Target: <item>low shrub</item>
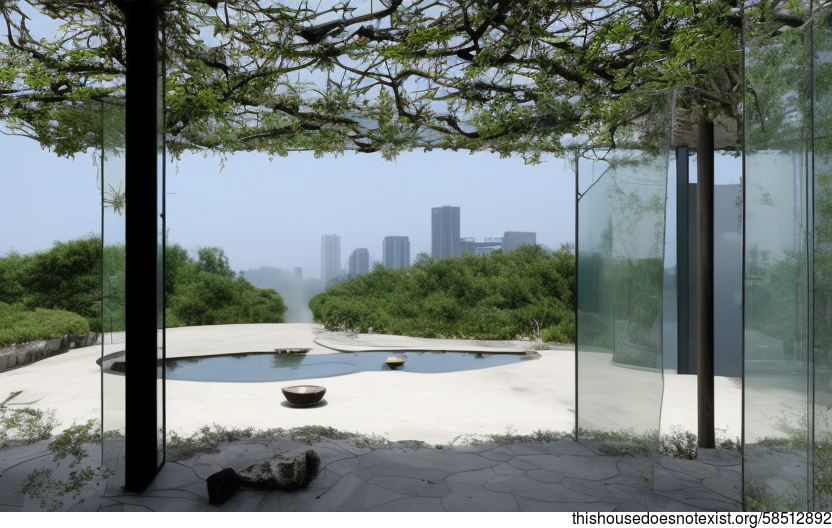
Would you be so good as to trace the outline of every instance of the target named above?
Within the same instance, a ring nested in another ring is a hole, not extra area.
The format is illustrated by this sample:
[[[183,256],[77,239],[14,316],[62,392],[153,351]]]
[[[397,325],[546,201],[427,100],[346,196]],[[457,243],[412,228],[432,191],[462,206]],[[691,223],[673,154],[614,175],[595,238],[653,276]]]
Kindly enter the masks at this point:
[[[7,346],[17,343],[24,343],[39,340],[46,340],[69,334],[80,335],[87,334],[90,330],[90,326],[87,320],[78,314],[63,310],[34,309],[30,310],[19,304],[10,305],[0,301],[0,346]]]

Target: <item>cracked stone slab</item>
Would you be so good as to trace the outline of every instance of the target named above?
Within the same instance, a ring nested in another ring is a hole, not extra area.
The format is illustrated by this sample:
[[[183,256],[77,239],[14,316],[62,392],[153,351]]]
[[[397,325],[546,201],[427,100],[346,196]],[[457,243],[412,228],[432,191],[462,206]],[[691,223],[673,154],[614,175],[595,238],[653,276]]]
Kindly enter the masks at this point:
[[[505,493],[509,492],[535,490],[551,488],[552,484],[542,482],[528,478],[524,473],[523,475],[517,476],[511,478],[491,479],[484,484],[484,488],[490,491]]]
[[[740,466],[742,462],[742,456],[736,451],[724,449],[709,449],[699,448],[697,451],[697,461],[716,466]]]
[[[522,491],[516,491],[515,494],[529,499],[554,503],[569,503],[584,504],[583,510],[592,510],[591,504],[597,502],[604,502],[596,497],[577,491],[568,488],[558,483],[542,489],[538,489]]]
[[[735,501],[730,500],[720,495],[703,488],[699,487],[683,490],[675,490],[655,492],[652,495],[670,499],[707,511],[737,511],[741,510],[741,504]]]
[[[729,479],[719,476],[721,477],[708,478],[701,481],[702,485],[708,489],[732,501],[741,502],[742,497],[739,480]]]
[[[148,488],[148,490],[181,488],[187,486],[198,483],[204,484],[204,479],[200,478],[191,468],[183,464],[175,462],[167,462],[162,468]]]
[[[495,477],[495,473],[493,468],[485,468],[479,470],[458,472],[448,475],[445,479],[445,483],[456,483],[469,484],[481,486]]]
[[[423,450],[409,454],[406,458],[408,466],[411,464],[411,460],[416,463],[425,465],[420,467],[433,467],[447,473],[454,473],[466,471],[472,471],[494,466],[499,465],[501,462],[490,460],[480,455],[471,453],[462,453],[449,450]],[[398,455],[395,457],[405,460],[404,456]],[[363,461],[365,457],[361,457]]]
[[[254,512],[261,503],[267,492],[255,490],[238,490],[234,495],[221,505],[217,505],[221,510],[231,512]]]
[[[290,512],[320,512],[343,511],[333,507],[325,501],[318,498],[317,494],[311,492],[307,489],[290,492],[272,491],[266,493],[257,504],[253,511],[258,512],[274,512],[279,511]]]
[[[516,456],[514,452],[508,447],[502,446],[493,448],[484,451],[478,454],[490,460],[501,462],[505,461],[510,460]]]
[[[361,467],[360,457],[356,457],[351,458],[347,458],[328,463],[322,459],[321,470],[322,472],[327,471],[339,477],[343,476]]]
[[[380,476],[368,480],[368,484],[381,487],[385,489],[406,495],[410,495],[418,497],[427,497],[440,498],[445,496],[451,492],[450,488],[445,484],[444,479],[428,479],[406,476]]]
[[[108,498],[102,497],[92,497],[72,507],[69,511],[74,512],[93,512],[104,511],[108,508],[119,504],[119,503]]]
[[[557,483],[562,481],[564,477],[563,474],[547,470],[532,470],[530,471],[526,471],[525,473],[527,477],[539,482],[548,483]]]
[[[511,444],[507,447],[517,455],[534,455],[538,454],[547,455],[563,455],[586,456],[596,456],[595,453],[583,445],[570,439],[563,439],[547,443],[519,443]]]
[[[552,471],[568,476],[596,480],[602,480],[617,476],[619,471],[614,457],[588,457],[569,455],[523,455],[515,458],[508,463],[515,467],[526,471],[540,469]]]
[[[320,500],[324,501],[333,511],[360,511],[406,497],[405,495],[377,486],[369,484],[364,480],[354,475],[347,475],[339,480],[333,487],[320,496]]]
[[[587,503],[554,502],[537,500],[532,499],[515,494],[515,498],[522,511],[527,512],[566,512],[587,511]],[[614,511],[618,503],[593,502],[591,507],[591,511],[606,512]]]
[[[682,489],[690,485],[701,486],[701,479],[689,475],[685,473],[668,469],[662,466],[656,466],[654,474],[654,478],[653,489],[659,491]]]
[[[363,511],[372,512],[376,511],[389,512],[442,512],[447,511],[442,507],[442,498],[428,497],[406,497],[375,507],[368,508]]]
[[[204,502],[199,500],[191,500],[179,498],[167,497],[154,497],[136,496],[120,501],[124,507],[123,511],[144,511],[167,512],[200,512],[219,511],[219,509]],[[141,508],[134,510],[132,508]]]
[[[477,485],[459,482],[447,483],[452,491],[442,499],[442,506],[445,511],[466,512],[499,512],[520,511],[519,505],[511,493],[499,493],[486,490],[482,487]]]
[[[437,481],[443,480],[449,473],[436,467],[427,468],[420,465],[416,467],[412,467],[404,463],[376,461],[373,465],[365,465],[363,462],[361,467],[350,473],[365,480],[382,477],[389,477],[406,476],[424,480]]]
[[[684,474],[697,479],[701,479],[719,476],[719,469],[715,466],[694,460],[686,460],[671,458],[662,458],[658,460],[658,465],[672,471]]]
[[[619,503],[628,500],[632,497],[632,493],[606,482],[593,481],[568,477],[563,479],[560,484],[565,488],[595,497],[602,502]]]
[[[49,440],[45,440],[29,445],[14,446],[0,449],[0,476],[7,470],[23,462],[27,462],[41,457],[51,459],[51,453],[48,448]]]

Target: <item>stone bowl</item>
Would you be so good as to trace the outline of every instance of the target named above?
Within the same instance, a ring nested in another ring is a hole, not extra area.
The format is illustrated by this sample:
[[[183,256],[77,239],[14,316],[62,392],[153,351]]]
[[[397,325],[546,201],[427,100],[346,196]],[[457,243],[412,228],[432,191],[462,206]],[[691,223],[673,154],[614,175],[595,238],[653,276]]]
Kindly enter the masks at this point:
[[[282,391],[287,401],[291,404],[297,406],[309,406],[318,403],[323,397],[326,391],[326,387],[311,385],[300,385],[296,386],[282,387]]]

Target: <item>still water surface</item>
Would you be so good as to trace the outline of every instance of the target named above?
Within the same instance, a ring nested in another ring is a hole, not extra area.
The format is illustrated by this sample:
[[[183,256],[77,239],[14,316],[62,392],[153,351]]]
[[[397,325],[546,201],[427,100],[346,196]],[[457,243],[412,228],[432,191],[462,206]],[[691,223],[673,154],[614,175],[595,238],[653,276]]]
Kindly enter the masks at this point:
[[[511,354],[485,354],[450,352],[411,352],[401,353],[379,352],[360,352],[355,353],[313,354],[289,354],[255,353],[172,359],[166,360],[166,378],[170,380],[223,382],[265,382],[332,377],[367,371],[392,371],[384,362],[389,356],[395,355],[406,359],[406,363],[394,370],[417,373],[435,373],[456,372],[501,366],[539,357],[535,355]]]

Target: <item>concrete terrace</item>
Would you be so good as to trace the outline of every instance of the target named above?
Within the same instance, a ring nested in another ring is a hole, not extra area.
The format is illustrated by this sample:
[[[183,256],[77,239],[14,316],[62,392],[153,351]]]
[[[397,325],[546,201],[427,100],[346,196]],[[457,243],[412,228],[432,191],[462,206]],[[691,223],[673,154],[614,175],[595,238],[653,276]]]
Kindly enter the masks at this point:
[[[322,473],[307,489],[292,493],[241,491],[222,506],[209,505],[204,479],[224,467],[242,468],[271,456],[274,452],[299,446],[285,439],[263,438],[223,444],[219,451],[168,462],[150,488],[141,494],[123,492],[118,475],[84,493],[84,503],[67,502],[66,508],[89,511],[276,511],[736,511],[740,509],[740,461],[737,453],[718,450],[701,452],[697,461],[663,458],[656,467],[653,491],[644,488],[646,462],[636,457],[602,455],[603,446],[560,440],[556,442],[470,445],[470,441],[504,433],[529,434],[539,430],[570,431],[574,426],[575,377],[573,349],[566,347],[539,351],[540,358],[500,367],[456,373],[420,374],[398,371],[365,372],[307,381],[328,387],[323,403],[305,409],[286,405],[279,387],[298,382],[238,383],[167,381],[167,428],[185,437],[206,425],[287,429],[315,424],[385,438],[395,443],[386,448],[357,447],[353,440],[322,440],[312,445],[324,461]],[[277,348],[310,348],[310,354],[365,350],[428,350],[496,352],[521,352],[531,349],[528,341],[499,342],[419,339],[365,334],[354,336],[324,331],[319,325],[284,324],[276,325],[236,325],[167,329],[167,351],[170,358],[245,352],[272,352]],[[95,361],[101,354],[101,347],[87,347],[0,375],[1,392],[24,391],[9,403],[54,411],[62,427],[101,417],[101,372]],[[0,511],[37,511],[38,505],[17,490],[27,474],[37,467],[54,465],[44,443],[0,450]],[[695,376],[665,375],[662,432],[679,428],[695,431]],[[727,438],[739,437],[741,387],[737,379],[717,378],[717,426]],[[124,377],[105,374],[104,403],[116,402]],[[105,336],[105,355],[123,349],[123,335]],[[90,463],[97,463],[101,449],[92,448]],[[112,419],[106,423],[108,429],[119,425]],[[610,394],[627,388],[610,386]]]

